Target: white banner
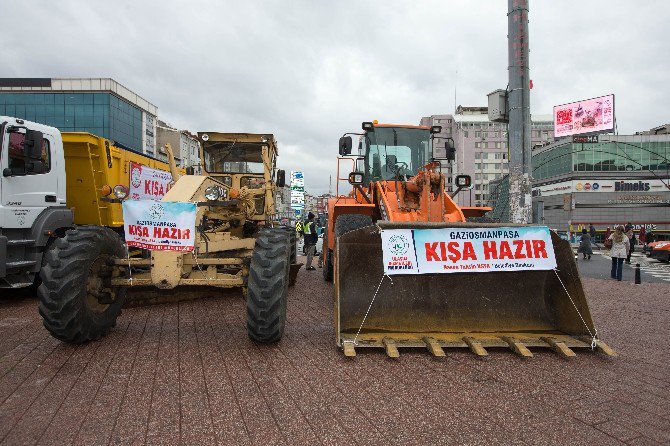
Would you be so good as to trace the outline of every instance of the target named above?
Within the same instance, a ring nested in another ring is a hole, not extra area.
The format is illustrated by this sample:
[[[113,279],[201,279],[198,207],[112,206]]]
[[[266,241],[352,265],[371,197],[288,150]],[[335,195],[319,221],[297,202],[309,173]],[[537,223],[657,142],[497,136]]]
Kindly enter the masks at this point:
[[[128,245],[152,250],[190,251],[194,250],[195,236],[196,205],[192,203],[174,202],[157,202],[150,200],[125,200],[123,204],[123,213],[125,236]]]
[[[382,239],[384,270],[386,274],[411,274],[534,270],[550,270],[556,268],[556,260],[550,233],[548,227],[531,226],[525,227],[473,228],[410,229],[382,230]]]
[[[129,198],[135,200],[152,200],[159,201],[169,189],[172,178],[169,172],[151,168],[134,162],[130,162],[130,175]]]

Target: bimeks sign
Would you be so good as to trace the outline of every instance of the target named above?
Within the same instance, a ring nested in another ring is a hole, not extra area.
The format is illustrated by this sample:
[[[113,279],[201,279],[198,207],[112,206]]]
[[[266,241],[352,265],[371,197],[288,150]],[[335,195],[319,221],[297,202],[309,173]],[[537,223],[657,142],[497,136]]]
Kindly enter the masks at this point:
[[[574,135],[590,133],[601,133],[613,131],[615,122],[614,113],[614,95],[608,95],[599,97],[561,105],[555,106],[553,110],[554,122],[554,136],[557,138]]]

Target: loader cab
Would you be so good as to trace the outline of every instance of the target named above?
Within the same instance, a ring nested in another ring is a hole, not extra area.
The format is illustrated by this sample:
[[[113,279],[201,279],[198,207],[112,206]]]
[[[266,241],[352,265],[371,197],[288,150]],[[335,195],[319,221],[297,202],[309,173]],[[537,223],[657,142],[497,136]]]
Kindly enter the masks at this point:
[[[431,128],[426,126],[415,126],[363,123],[364,134],[360,139],[359,149],[363,158],[362,171],[365,185],[375,181],[406,180],[416,175],[422,167],[429,163],[433,159]]]

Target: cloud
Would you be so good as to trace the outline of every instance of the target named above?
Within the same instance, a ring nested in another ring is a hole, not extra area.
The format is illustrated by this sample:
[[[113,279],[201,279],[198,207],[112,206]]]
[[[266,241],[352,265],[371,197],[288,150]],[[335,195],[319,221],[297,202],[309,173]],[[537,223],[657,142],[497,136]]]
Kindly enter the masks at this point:
[[[422,116],[454,112],[454,91],[459,105],[486,105],[486,93],[507,86],[507,2],[475,1],[296,1],[136,1],[94,2],[82,0],[4,0],[2,9],[5,62],[0,70],[2,77],[111,77],[157,105],[161,119],[192,131],[274,132],[280,147],[279,167],[305,171],[306,189],[314,193],[327,192],[329,177],[336,175],[336,141],[345,131],[357,131],[364,120],[417,123]],[[670,61],[664,55],[670,8],[660,0],[632,4],[621,0],[565,0],[560,2],[534,1],[530,4],[530,49],[533,113],[550,113],[553,105],[614,92],[620,133],[630,133],[666,122],[670,92],[664,87],[670,71]]]

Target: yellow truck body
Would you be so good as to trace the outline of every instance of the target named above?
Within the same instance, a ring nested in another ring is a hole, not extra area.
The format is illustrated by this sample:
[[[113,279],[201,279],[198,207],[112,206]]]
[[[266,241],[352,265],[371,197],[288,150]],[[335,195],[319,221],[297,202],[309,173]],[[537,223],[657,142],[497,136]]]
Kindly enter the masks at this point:
[[[75,132],[62,132],[66,175],[66,205],[73,210],[75,225],[95,225],[113,227],[119,227],[123,225],[122,207],[120,202],[114,202],[113,195],[103,196],[102,190],[104,186],[113,187],[120,184],[129,187],[130,177],[130,161],[152,168],[169,172],[169,164],[144,155],[115,146],[112,141],[89,133]]]

